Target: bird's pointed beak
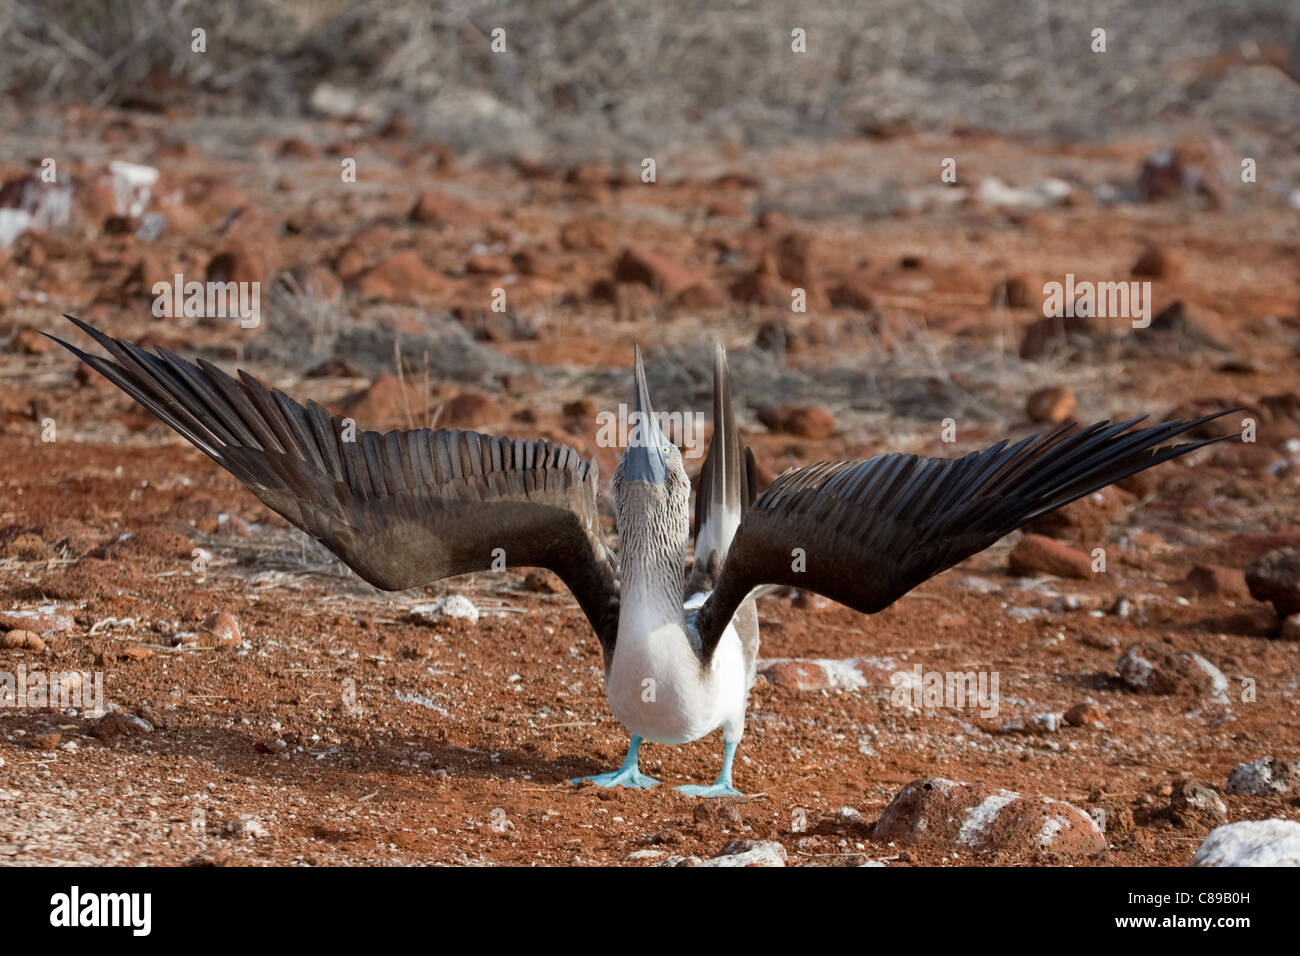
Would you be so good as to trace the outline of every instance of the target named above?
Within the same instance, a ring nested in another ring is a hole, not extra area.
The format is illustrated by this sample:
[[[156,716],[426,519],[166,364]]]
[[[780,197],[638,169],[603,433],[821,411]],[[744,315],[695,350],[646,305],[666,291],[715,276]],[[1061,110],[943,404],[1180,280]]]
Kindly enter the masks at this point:
[[[624,480],[629,481],[640,481],[655,484],[666,484],[667,458],[663,450],[666,440],[660,430],[650,400],[641,353],[638,345],[635,352],[635,403],[629,427],[628,446],[624,456]]]

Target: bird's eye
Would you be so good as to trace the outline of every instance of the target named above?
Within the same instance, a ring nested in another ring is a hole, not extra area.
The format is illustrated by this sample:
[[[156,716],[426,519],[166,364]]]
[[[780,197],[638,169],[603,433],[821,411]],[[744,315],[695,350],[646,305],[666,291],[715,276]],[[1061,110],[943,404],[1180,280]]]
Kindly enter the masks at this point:
[[[670,457],[674,447],[670,444],[666,443],[662,445],[660,450],[665,457]]]

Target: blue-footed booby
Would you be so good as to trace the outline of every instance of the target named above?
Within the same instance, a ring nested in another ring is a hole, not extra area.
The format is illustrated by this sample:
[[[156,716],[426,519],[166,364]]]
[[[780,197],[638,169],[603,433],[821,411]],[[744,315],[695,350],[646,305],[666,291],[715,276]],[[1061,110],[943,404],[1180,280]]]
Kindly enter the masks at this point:
[[[599,521],[597,467],[568,446],[454,430],[364,431],[345,441],[345,422],[311,400],[304,406],[240,370],[237,380],[206,361],[190,362],[160,347],[155,355],[67,316],[111,355],[110,360],[56,340],[138,401],[234,476],[268,506],[327,547],[360,576],[380,589],[401,590],[493,567],[496,549],[505,546],[509,564],[553,570],[573,593],[602,646],[608,703],[632,737],[621,768],[586,780],[602,786],[648,787],[656,784],[637,765],[642,740],[679,745],[721,729],[725,753],[714,784],[677,788],[694,796],[733,796],[732,766],[756,669],[759,627],[753,596],[766,585],[814,591],[862,613],[879,612],[916,586],[1034,519],[1111,483],[1221,439],[1168,442],[1225,412],[1137,428],[1142,419],[1074,425],[945,460],[892,452],[862,461],[822,462],[787,471],[757,496],[754,461],[735,424],[725,355],[719,346],[714,360],[714,430],[696,491],[694,563],[685,575],[691,532],[690,485],[679,450],[664,435],[653,412],[639,348],[635,357],[635,406],[629,442],[612,482],[620,551],[609,549]]]

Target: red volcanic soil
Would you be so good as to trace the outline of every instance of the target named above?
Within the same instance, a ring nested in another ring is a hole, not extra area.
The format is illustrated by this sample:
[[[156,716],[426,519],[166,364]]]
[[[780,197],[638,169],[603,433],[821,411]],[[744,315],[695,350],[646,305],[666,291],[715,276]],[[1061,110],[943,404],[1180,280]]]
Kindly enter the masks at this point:
[[[680,857],[712,858],[734,839],[779,842],[789,862],[1186,864],[1215,822],[1300,816],[1296,789],[1261,797],[1227,792],[1238,763],[1300,755],[1300,643],[1240,575],[1262,553],[1300,543],[1300,226],[1274,190],[1233,180],[1237,159],[1223,142],[1190,139],[1177,154],[1200,185],[1152,192],[1139,173],[1155,142],[1076,145],[920,134],[660,161],[661,181],[642,184],[638,166],[448,164],[431,145],[398,136],[344,144],[358,157],[358,183],[339,181],[341,127],[303,127],[310,150],[266,139],[240,157],[174,143],[163,120],[84,110],[70,121],[72,219],[0,251],[0,671],[101,671],[109,717],[39,708],[0,710],[0,864],[654,864]],[[721,740],[642,749],[642,768],[666,784],[648,792],[606,791],[565,781],[618,766],[627,738],[605,703],[599,649],[576,605],[552,576],[510,569],[391,595],[365,585],[115,389],[37,333],[48,330],[90,349],[63,310],[115,334],[238,367],[379,427],[428,422],[565,441],[612,473],[618,451],[598,443],[598,415],[629,400],[632,343],[645,348],[659,406],[708,413],[704,374],[714,339],[731,349],[741,426],[768,479],[790,465],[897,450],[951,456],[1044,426],[1031,421],[1245,408],[1224,420],[1230,439],[1082,502],[1033,529],[1047,541],[1014,535],[869,618],[793,592],[760,600],[763,660],[734,777],[746,800],[700,803],[671,786],[714,779]],[[935,777],[1027,795],[1018,817],[974,841],[877,822],[909,782]],[[258,327],[223,318],[154,318],[150,289],[176,274],[263,282]],[[1043,286],[1075,280],[1151,282],[1151,329],[1117,318],[1043,324]],[[998,713],[897,699],[892,674],[996,673]],[[127,123],[133,160],[158,167],[161,180],[139,210],[119,212],[97,138]],[[1039,796],[1105,819],[1105,834],[1038,841]],[[410,606],[461,593],[481,610],[478,622],[413,623]],[[1137,644],[1167,678],[1136,689],[1120,677],[1119,660]],[[1184,777],[1218,790],[1224,812],[1179,812]],[[958,186],[938,182],[945,156],[958,158]],[[1189,655],[1195,653],[1223,674],[1217,687]],[[511,311],[492,312],[494,289],[504,289]],[[793,289],[804,290],[807,312],[791,312]]]

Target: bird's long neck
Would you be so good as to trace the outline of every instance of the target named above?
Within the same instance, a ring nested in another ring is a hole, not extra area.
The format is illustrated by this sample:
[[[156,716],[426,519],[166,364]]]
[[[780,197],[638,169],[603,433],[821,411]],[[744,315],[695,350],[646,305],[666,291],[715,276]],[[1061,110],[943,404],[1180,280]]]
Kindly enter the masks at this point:
[[[619,509],[621,604],[623,616],[634,614],[642,627],[683,622],[682,593],[689,520],[686,514],[676,515],[671,507],[644,507],[649,503],[632,500]]]

